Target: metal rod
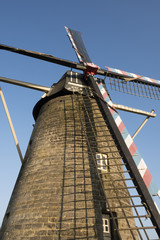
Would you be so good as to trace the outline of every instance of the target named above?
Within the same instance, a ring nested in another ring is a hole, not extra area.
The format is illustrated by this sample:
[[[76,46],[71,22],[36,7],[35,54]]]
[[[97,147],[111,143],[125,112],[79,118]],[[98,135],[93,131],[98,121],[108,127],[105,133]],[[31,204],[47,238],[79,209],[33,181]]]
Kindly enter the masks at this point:
[[[129,199],[134,198],[141,198],[143,196],[139,195],[135,195],[129,196],[130,195],[121,197],[121,199],[124,198],[131,198]],[[117,195],[116,197],[108,197],[108,199],[117,199]]]
[[[117,179],[113,180],[113,182],[122,181],[132,181],[134,179],[132,178],[126,178],[122,179]],[[102,180],[105,182],[110,182],[110,180]],[[110,165],[109,166],[110,168]]]
[[[126,219],[127,217],[127,219],[131,218],[129,219],[142,218],[146,218],[148,216],[146,215],[141,215],[137,216],[133,216],[119,217],[115,217],[115,219]]]
[[[136,186],[133,186],[129,187],[124,187],[120,188],[116,187],[112,188],[106,188],[104,189],[108,191],[111,190],[117,190],[130,189],[136,189],[138,187]],[[125,179],[124,180],[125,182]]]
[[[6,103],[3,93],[1,87],[0,89],[0,94],[2,101],[6,114],[8,120],[12,133],[16,146],[21,162],[23,163],[23,158],[19,145],[15,132],[11,119]]]
[[[137,208],[135,207],[139,208],[137,207],[141,208],[145,206],[141,205],[130,205],[128,206],[112,206],[111,209],[114,208],[112,209],[121,208]]]
[[[132,139],[134,139],[143,127],[149,119],[150,116],[147,116],[149,117],[145,117],[147,118],[145,119],[137,130],[132,137]],[[154,111],[153,109],[151,112],[151,115]]]
[[[146,229],[154,229],[157,227],[153,226],[146,226],[144,227],[140,227],[130,228],[133,230],[137,230],[137,229],[141,230]],[[127,231],[131,229],[129,228],[119,228],[119,231],[122,231],[127,230]]]
[[[156,117],[156,114],[155,114],[153,109],[152,112],[148,112],[141,110],[137,109],[122,105],[116,104],[115,103],[113,104],[115,108],[120,110],[130,112],[139,114],[151,117]]]
[[[50,89],[51,88],[39,85],[26,82],[21,81],[8,78],[2,77],[0,77],[0,81],[3,82],[4,82],[16,85],[23,87],[29,88],[41,91],[48,93]]]

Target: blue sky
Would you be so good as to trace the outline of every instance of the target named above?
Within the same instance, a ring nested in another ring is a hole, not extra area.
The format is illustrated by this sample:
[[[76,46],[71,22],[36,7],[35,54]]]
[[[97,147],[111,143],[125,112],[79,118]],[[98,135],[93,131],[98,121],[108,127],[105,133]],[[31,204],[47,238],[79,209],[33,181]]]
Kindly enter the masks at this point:
[[[7,45],[45,53],[69,60],[77,61],[76,56],[66,35],[64,26],[81,31],[89,54],[93,62],[103,68],[105,65],[157,79],[160,79],[160,69],[159,65],[160,61],[160,13],[159,15],[160,4],[160,0],[148,1],[150,0],[132,1],[124,0],[120,1],[116,0],[111,1],[105,0],[93,1],[75,1],[71,0],[63,1],[45,0],[47,1],[37,0],[32,1],[30,0],[2,0],[0,10],[0,42]],[[148,111],[155,109],[157,117],[150,120],[135,139],[136,144],[159,188],[160,188],[160,182],[159,171],[160,167],[159,146],[160,120],[160,102],[118,93],[119,92],[110,91],[113,102],[130,106]],[[0,50],[0,76],[31,82],[38,84],[49,86],[58,81],[63,74],[68,69],[64,67],[23,56],[18,55]],[[43,93],[3,83],[0,83],[2,89],[10,112],[23,155],[25,153],[32,130],[34,122],[32,115],[32,109]],[[1,222],[17,177],[21,165],[19,159],[1,101],[0,102],[0,222]],[[127,128],[132,135],[144,119],[144,117],[135,115],[130,113],[125,113],[119,112]]]

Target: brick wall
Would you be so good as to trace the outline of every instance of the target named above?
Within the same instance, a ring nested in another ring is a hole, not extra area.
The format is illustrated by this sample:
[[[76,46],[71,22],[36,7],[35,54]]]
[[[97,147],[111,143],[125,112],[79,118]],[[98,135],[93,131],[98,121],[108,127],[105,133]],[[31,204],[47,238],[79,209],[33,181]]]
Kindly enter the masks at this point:
[[[105,152],[112,162],[122,162],[112,137],[107,127],[102,128],[103,119],[99,111],[93,98],[85,100],[82,95],[67,95],[57,97],[52,99],[43,105],[36,121],[23,164],[14,189],[2,226],[0,236],[0,240],[10,240],[29,239],[38,240],[83,239],[103,239],[102,214],[106,208],[103,191],[100,185],[94,158],[97,152]],[[104,188],[108,189],[111,183],[105,182],[106,179],[113,181],[118,175],[113,176],[102,174],[102,179],[104,182]],[[130,232],[121,232],[122,239],[134,239]],[[118,200],[108,202],[113,207],[120,205]],[[106,190],[106,195],[115,196],[115,191],[111,190]],[[109,171],[119,171],[123,167],[111,167]],[[121,226],[127,223],[123,220],[118,220],[118,225]],[[122,209],[118,210],[114,208],[118,215],[123,215]],[[135,222],[131,219],[130,223],[133,227]],[[127,209],[130,215],[132,216],[132,211]],[[86,105],[90,110],[87,114]],[[125,186],[124,182],[119,183],[123,186]],[[127,190],[120,194],[125,195]],[[113,156],[117,158],[113,161]],[[134,238],[137,239],[136,233]],[[104,136],[104,132],[108,133]]]

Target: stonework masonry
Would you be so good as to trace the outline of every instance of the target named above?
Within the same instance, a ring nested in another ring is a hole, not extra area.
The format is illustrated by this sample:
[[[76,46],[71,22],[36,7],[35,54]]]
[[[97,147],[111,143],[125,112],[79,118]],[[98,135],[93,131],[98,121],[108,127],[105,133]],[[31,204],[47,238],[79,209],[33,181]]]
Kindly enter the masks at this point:
[[[119,186],[126,187],[125,181],[114,181],[120,179],[124,178],[123,169],[121,165],[121,158],[112,136],[108,128],[104,123],[100,112],[94,99],[77,94],[69,94],[71,95],[58,96],[45,103],[41,108],[30,140],[23,164],[21,169],[5,215],[0,234],[0,240],[28,240],[93,239],[119,239],[116,234],[108,237],[103,234],[102,215],[108,213],[108,209],[102,187],[100,183],[95,164],[95,157],[97,153],[102,153],[107,155],[107,165],[104,171],[99,170],[105,191],[107,196],[113,196],[115,200],[108,200],[108,203],[117,216],[133,215],[130,208],[119,209],[115,206],[131,205],[129,200],[119,200],[119,196],[124,196],[128,194],[128,190],[122,190],[118,192],[114,189]],[[123,240],[132,239],[138,239],[136,232],[125,231],[121,231],[121,236]],[[134,220],[131,218],[128,223],[124,218],[117,220],[118,227],[135,226]],[[114,171],[116,174],[109,174]]]

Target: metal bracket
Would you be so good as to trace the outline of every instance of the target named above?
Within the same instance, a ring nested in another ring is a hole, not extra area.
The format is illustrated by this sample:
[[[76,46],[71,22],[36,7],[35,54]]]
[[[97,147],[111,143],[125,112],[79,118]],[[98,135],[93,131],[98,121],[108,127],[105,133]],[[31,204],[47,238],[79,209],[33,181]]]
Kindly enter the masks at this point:
[[[132,139],[134,139],[143,127],[149,119],[151,116],[147,116],[146,118],[139,127],[134,134],[133,133]],[[152,110],[151,113],[152,115],[154,112],[154,110]]]
[[[6,103],[3,93],[1,87],[0,90],[0,97],[1,97],[5,112],[10,126],[12,133],[16,146],[21,162],[22,164],[23,162],[23,158],[19,145],[15,132],[11,119]]]

